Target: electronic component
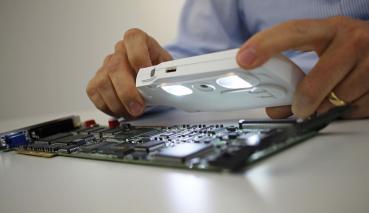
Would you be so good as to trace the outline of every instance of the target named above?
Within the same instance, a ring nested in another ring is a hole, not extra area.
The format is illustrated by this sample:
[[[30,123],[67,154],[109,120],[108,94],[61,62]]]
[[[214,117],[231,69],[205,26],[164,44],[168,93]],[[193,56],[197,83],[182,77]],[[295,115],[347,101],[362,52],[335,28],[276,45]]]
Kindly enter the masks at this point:
[[[64,118],[63,118],[39,124],[34,126],[24,128],[29,132],[30,137],[33,139],[37,139],[49,136],[58,133],[64,132],[68,132],[74,130],[80,126],[80,120],[78,116],[72,116]]]
[[[303,121],[289,120],[240,120],[237,125],[233,123],[182,125],[164,127],[160,126],[145,127],[135,126],[124,123],[114,124],[114,129],[95,124],[88,127],[79,128],[79,125],[71,125],[70,121],[79,119],[74,116],[64,118],[0,134],[1,150],[10,151],[16,149],[18,153],[34,156],[47,157],[62,156],[115,161],[156,166],[163,166],[210,171],[236,171],[241,170],[259,161],[318,134],[321,129],[350,109],[350,105],[333,109],[328,112]]]
[[[60,153],[66,153],[68,154],[79,150],[79,146],[78,145],[70,144],[71,145],[66,145],[62,147],[57,151]]]
[[[180,144],[175,146],[163,149],[157,156],[156,154],[156,159],[177,162],[183,162],[188,160],[193,157],[197,156],[205,152],[210,150],[213,146],[203,144],[183,143],[185,144]]]
[[[36,140],[35,143],[40,143],[49,144],[53,141],[63,138],[68,137],[74,135],[70,132],[64,132],[62,133],[58,133],[54,135],[49,136]]]
[[[86,120],[84,123],[84,127],[89,128],[94,127],[96,125],[96,121],[93,119],[89,119],[91,120]]]
[[[108,122],[109,129],[110,128],[115,128],[119,127],[120,124],[118,120],[116,119],[110,119]]]
[[[7,149],[8,148],[6,142],[5,143],[5,138],[0,138],[0,151],[3,150]]]
[[[78,130],[78,133],[83,134],[88,134],[92,132],[100,132],[100,130],[103,131],[101,130],[106,130],[107,128],[96,125],[96,126],[85,128]]]
[[[163,147],[165,144],[166,143],[162,141],[158,141],[152,140],[154,141],[149,141],[145,143],[136,145],[134,149],[136,151],[150,152],[159,148]]]
[[[28,144],[28,142],[27,137],[25,132],[15,132],[17,133],[12,133],[5,136],[5,141],[6,145],[10,148],[13,148],[23,146],[27,144]]]
[[[82,152],[89,153],[93,153],[99,148],[106,145],[106,143],[104,142],[100,142],[102,143],[94,143],[86,145],[80,146],[80,151]]]
[[[71,144],[78,145],[82,145],[92,141],[94,138],[94,136],[92,135],[72,135],[70,136],[64,137],[51,141],[51,143],[61,143],[70,145]]]
[[[133,152],[133,147],[131,144],[125,143],[120,143],[108,142],[104,144],[106,145],[97,148],[96,153],[109,155],[113,155],[117,157],[121,158],[130,153]]]

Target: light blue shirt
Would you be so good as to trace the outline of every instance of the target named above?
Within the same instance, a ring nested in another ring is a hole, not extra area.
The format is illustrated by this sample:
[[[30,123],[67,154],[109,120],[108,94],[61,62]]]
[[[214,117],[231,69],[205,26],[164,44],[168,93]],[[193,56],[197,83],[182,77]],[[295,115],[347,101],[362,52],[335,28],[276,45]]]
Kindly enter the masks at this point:
[[[288,20],[295,19],[325,18],[332,16],[348,16],[359,19],[365,20],[369,20],[369,0],[187,0],[185,4],[181,15],[179,29],[177,38],[174,43],[167,45],[166,49],[171,53],[174,58],[181,58],[240,47],[246,40],[256,33],[277,24]],[[306,72],[310,70],[317,60],[316,53],[302,53],[289,51],[284,53],[296,63]]]

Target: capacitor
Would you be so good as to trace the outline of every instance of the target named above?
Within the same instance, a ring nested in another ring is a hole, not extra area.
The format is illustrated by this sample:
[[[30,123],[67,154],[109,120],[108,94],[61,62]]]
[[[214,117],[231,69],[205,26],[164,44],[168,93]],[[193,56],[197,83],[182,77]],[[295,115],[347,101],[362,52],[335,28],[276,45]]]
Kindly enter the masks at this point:
[[[96,126],[96,121],[93,119],[89,119],[91,120],[87,120],[84,122],[84,126],[87,128],[90,128]]]
[[[113,118],[109,120],[108,123],[109,128],[113,128],[111,129],[119,127],[120,124],[118,120],[114,118]]]

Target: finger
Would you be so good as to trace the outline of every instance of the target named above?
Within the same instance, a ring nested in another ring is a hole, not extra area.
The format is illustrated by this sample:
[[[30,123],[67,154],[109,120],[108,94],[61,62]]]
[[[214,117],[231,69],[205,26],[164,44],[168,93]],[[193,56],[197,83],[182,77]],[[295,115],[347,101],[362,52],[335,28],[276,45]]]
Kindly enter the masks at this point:
[[[320,58],[319,62],[316,65],[304,78],[298,85],[296,89],[293,101],[292,108],[293,113],[298,117],[304,118],[309,116],[316,111],[319,106],[329,94],[354,68],[358,61],[357,52],[358,52],[354,45],[342,38],[337,36],[332,42],[329,47]]]
[[[104,58],[103,63],[101,68],[97,70],[96,75],[104,71],[104,67],[108,64],[109,64],[110,61],[113,55],[114,54],[110,54],[108,55]]]
[[[127,31],[124,35],[124,43],[129,61],[130,64],[132,68],[136,71],[137,71],[141,68],[145,67],[152,66],[151,60],[148,47],[147,44],[148,37],[146,33],[138,29],[134,28]]]
[[[130,29],[125,33],[124,38],[124,44],[129,61],[130,65],[136,73],[140,68],[151,66],[160,62],[170,60],[171,58],[170,54],[160,46],[158,42],[144,32],[138,29]]]
[[[241,47],[237,56],[237,61],[241,67],[248,69],[256,67],[264,63],[269,58],[274,55],[284,51],[294,49],[306,51],[309,50],[314,50],[320,53],[322,53],[334,37],[336,31],[334,27],[328,23],[328,20],[296,20],[283,23],[269,29],[256,34],[256,35],[251,38]]]
[[[103,112],[111,116],[115,116],[115,115],[107,106],[104,102],[102,98],[99,93],[96,93],[96,95],[92,97],[91,96],[91,101],[92,99],[96,107],[97,108]]]
[[[265,109],[268,116],[273,119],[279,119],[286,118],[292,115],[291,106],[289,105],[285,106],[271,107],[269,107]]]
[[[96,77],[97,86],[97,90],[100,95],[108,108],[116,116],[123,116],[127,114],[124,107],[118,98],[109,77],[106,75],[102,73],[103,74],[98,74]]]
[[[369,85],[367,82],[369,78],[369,57],[359,64],[345,79],[334,88],[334,93],[341,99],[347,103],[351,103],[355,101],[361,97],[369,91]],[[334,107],[326,98],[323,102],[319,107],[317,111],[320,113],[323,113]]]
[[[103,62],[103,66],[104,66],[109,63],[113,55],[114,54],[110,54],[106,56]]]
[[[135,85],[135,80],[132,74],[132,69],[128,63],[127,55],[119,55],[115,54],[110,61],[113,63],[115,62],[119,63],[117,67],[108,71],[108,74],[113,86],[119,100],[124,106],[127,111],[134,117],[136,117],[142,114],[144,110],[144,101],[141,97]]]
[[[87,93],[90,100],[92,101],[96,108],[97,108],[103,112],[110,115],[114,115],[109,109],[106,105],[102,98],[98,92],[98,91],[94,89],[90,86],[88,86],[86,90]]]
[[[171,55],[163,48],[160,45],[155,39],[149,36],[148,45],[150,56],[151,59],[153,64],[158,64],[162,62],[171,60],[173,59]]]
[[[148,49],[151,62],[153,65],[158,64],[162,62],[171,60],[173,59],[171,55],[163,48],[160,45],[156,40],[148,35],[146,35],[147,37],[147,49]],[[115,47],[115,52],[125,54],[127,51],[125,46],[124,41],[121,41],[117,43]]]
[[[355,107],[354,108],[353,111],[346,114],[342,117],[349,119],[368,118],[369,116],[369,93],[367,93],[351,104]]]

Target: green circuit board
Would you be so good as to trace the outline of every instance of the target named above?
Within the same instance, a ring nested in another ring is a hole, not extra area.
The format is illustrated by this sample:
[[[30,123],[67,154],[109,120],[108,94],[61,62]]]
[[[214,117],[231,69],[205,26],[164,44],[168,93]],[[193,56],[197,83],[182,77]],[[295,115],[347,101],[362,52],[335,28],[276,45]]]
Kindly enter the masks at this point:
[[[317,135],[319,131],[343,113],[346,108],[337,108],[325,114],[304,121],[288,120],[275,120],[255,121],[241,120],[237,123],[197,124],[171,126],[167,127],[157,126],[150,127],[142,126],[133,126],[126,122],[121,122],[109,127],[99,125],[95,123],[82,125],[78,116],[71,116],[0,134],[0,146],[3,151],[16,151],[20,154],[31,155],[41,157],[54,157],[59,156],[111,161],[134,164],[171,167],[195,170],[212,171],[238,171],[243,170],[261,160]]]

